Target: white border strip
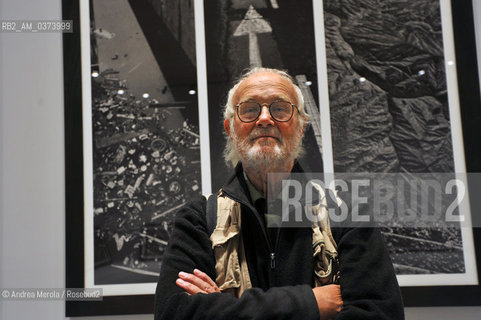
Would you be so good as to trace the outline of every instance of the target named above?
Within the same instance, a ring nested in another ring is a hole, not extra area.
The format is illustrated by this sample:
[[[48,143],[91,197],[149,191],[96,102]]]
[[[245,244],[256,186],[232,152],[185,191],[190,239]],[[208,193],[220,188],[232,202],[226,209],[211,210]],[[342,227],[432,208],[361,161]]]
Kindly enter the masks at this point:
[[[444,274],[440,273],[436,274],[427,274],[405,275],[397,275],[398,284],[402,287],[408,287],[431,286],[446,286],[467,285],[478,284],[473,282],[471,275],[466,272],[466,273],[453,274],[449,273]]]
[[[198,102],[199,122],[199,127],[200,141],[202,192],[205,196],[211,194],[211,172],[210,149],[209,113],[208,104],[207,76],[206,65],[205,40],[204,13],[203,0],[194,0],[195,32],[196,57],[197,77]]]
[[[322,141],[323,171],[324,169],[326,183],[329,183],[330,179],[326,176],[334,173],[333,157],[331,133],[330,110],[327,70],[327,63],[325,43],[323,0],[313,0],[314,28],[316,55],[317,74],[318,82],[320,121],[321,125]],[[333,175],[329,175],[331,179]]]
[[[83,159],[84,201],[84,270],[85,280],[84,284],[85,288],[94,288],[94,254],[92,250],[94,246],[93,235],[93,230],[94,226],[93,219],[93,175],[92,140],[91,85],[91,73],[90,68],[91,64],[90,57],[90,32],[89,1],[80,1],[80,21],[81,43],[82,102],[83,142]]]
[[[455,49],[452,16],[451,2],[447,0],[442,0],[440,8],[443,33],[444,54],[448,97],[448,101],[450,116],[451,131],[454,161],[455,167],[455,172],[460,173],[466,177],[465,153],[462,132],[462,124],[459,100],[458,83],[456,65]],[[465,273],[469,280],[468,284],[479,284],[479,280],[477,274],[474,243],[472,228],[470,203],[469,190],[467,190],[464,199],[460,204],[459,209],[461,214],[465,219],[462,229],[463,252],[466,271]],[[467,178],[462,180],[467,182]]]
[[[481,17],[481,1],[475,0],[472,1],[473,10],[473,14],[475,29],[475,38],[477,51],[478,71],[479,78],[481,78]],[[481,90],[481,80],[480,82],[480,92]]]

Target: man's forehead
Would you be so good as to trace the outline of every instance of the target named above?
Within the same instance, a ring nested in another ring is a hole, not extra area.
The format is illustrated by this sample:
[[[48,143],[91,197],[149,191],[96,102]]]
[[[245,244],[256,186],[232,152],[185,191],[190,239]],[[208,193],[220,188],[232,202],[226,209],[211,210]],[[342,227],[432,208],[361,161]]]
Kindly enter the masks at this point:
[[[271,95],[286,99],[296,99],[295,89],[290,81],[283,76],[272,72],[260,72],[252,75],[243,80],[238,87],[233,98],[239,99],[240,98],[249,98],[254,97],[257,95]]]
[[[259,72],[254,74],[253,74],[243,80],[240,85],[238,89],[242,87],[252,87],[250,86],[259,87],[283,86],[289,89],[294,89],[290,81],[285,77],[279,74],[272,72]]]

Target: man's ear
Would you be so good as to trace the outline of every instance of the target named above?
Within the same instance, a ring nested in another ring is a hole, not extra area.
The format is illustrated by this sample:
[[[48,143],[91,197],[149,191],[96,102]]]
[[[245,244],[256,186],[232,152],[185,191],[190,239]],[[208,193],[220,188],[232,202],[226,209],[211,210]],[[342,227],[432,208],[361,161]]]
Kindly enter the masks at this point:
[[[230,120],[229,119],[225,119],[224,122],[224,128],[227,133],[229,136],[231,140],[232,140],[230,124]]]
[[[307,125],[308,125],[306,121],[305,121],[301,129],[300,134],[301,132],[301,138],[305,133],[305,129],[306,131]]]

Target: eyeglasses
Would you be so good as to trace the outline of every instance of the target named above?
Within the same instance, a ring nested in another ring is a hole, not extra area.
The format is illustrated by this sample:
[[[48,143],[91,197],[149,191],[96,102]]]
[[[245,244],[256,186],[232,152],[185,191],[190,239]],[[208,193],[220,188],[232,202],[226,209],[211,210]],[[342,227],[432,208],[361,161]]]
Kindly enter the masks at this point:
[[[239,103],[236,107],[238,116],[241,121],[247,123],[257,120],[261,113],[263,105],[267,105],[271,116],[275,121],[282,122],[288,122],[292,117],[294,112],[294,108],[298,110],[296,105],[290,103],[286,101],[274,101],[269,105],[265,104],[261,104],[257,102],[253,101],[247,101]]]

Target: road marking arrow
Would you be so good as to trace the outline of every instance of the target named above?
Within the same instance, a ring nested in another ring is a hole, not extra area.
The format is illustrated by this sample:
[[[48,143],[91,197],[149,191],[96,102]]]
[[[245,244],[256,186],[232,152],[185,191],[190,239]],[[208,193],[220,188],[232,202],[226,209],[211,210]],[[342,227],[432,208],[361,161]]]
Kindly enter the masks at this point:
[[[251,67],[261,67],[262,65],[258,41],[257,36],[258,33],[271,33],[272,29],[268,22],[256,11],[252,5],[250,5],[248,10],[246,13],[244,18],[239,25],[235,31],[233,36],[238,36],[249,35],[249,61]]]

